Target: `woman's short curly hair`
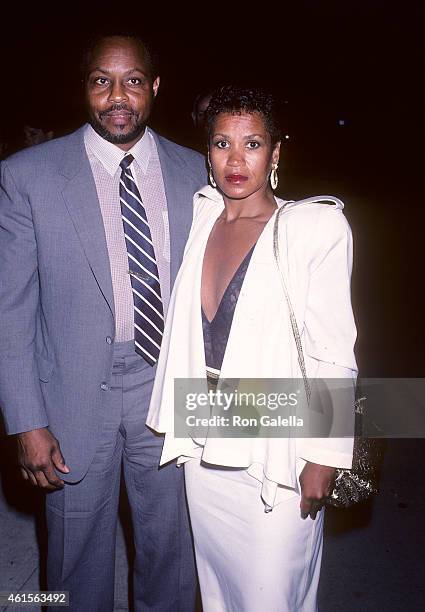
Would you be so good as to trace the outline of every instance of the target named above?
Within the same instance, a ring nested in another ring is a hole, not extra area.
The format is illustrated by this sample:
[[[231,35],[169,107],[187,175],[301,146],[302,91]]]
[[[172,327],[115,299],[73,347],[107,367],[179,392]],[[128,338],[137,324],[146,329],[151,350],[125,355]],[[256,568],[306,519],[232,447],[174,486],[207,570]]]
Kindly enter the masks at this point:
[[[263,116],[266,129],[270,136],[272,145],[276,144],[281,138],[281,132],[280,121],[277,109],[277,104],[273,95],[260,88],[249,88],[230,85],[218,87],[213,93],[206,112],[207,125],[208,135],[210,135],[216,118],[221,113],[239,114],[250,113],[259,113]]]

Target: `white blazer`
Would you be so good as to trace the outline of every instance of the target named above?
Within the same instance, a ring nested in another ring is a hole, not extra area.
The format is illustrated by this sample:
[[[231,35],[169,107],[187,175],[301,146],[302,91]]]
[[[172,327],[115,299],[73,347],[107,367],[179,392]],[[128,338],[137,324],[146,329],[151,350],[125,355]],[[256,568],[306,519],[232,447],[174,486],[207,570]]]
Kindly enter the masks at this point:
[[[160,464],[176,458],[181,462],[197,455],[210,464],[246,468],[251,475],[263,483],[262,498],[270,506],[274,505],[278,486],[292,495],[298,490],[299,460],[344,468],[351,468],[353,438],[208,438],[202,447],[191,438],[174,438],[174,378],[205,378],[205,362],[201,310],[201,278],[204,253],[211,229],[224,207],[223,199],[217,190],[207,186],[194,195],[194,215],[182,265],[176,279],[170,303],[147,422],[149,427],[166,435]],[[350,228],[342,211],[343,203],[335,198],[333,204],[313,203],[288,204],[279,221],[279,238],[281,261],[300,333],[309,378],[347,378],[354,381],[357,371],[354,350],[356,331],[350,299],[350,281],[352,266],[352,238]],[[274,213],[257,241],[238,299],[221,370],[221,378],[301,378],[298,356],[279,274],[273,252],[273,235]],[[278,208],[286,202],[276,198]]]

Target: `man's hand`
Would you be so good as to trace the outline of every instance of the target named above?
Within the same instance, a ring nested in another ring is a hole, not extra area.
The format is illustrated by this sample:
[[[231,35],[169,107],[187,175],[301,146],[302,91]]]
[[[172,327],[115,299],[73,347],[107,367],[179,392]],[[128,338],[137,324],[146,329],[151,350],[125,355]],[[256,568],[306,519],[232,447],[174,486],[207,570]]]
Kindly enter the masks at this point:
[[[66,465],[57,440],[46,427],[26,432],[17,435],[18,445],[18,460],[24,480],[28,480],[34,485],[48,491],[63,488],[64,482],[59,478],[55,472],[55,468],[63,473],[69,473],[69,469]]]
[[[300,476],[301,492],[301,500],[300,504],[301,512],[301,517],[304,519],[310,515],[313,520],[316,518],[317,513],[324,504],[327,496],[331,493],[335,478],[336,468],[317,464],[311,462],[307,462],[302,471]]]

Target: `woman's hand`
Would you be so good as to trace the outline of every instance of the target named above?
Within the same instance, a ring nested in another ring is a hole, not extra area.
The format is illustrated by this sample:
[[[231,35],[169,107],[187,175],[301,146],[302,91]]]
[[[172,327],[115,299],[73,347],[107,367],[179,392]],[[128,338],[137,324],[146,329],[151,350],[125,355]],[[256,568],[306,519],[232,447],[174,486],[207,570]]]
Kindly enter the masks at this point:
[[[301,517],[304,519],[310,515],[313,520],[316,518],[317,512],[321,509],[325,502],[327,496],[331,493],[335,480],[336,468],[317,464],[311,462],[307,462],[300,475],[301,495],[301,500],[300,504],[301,512]]]

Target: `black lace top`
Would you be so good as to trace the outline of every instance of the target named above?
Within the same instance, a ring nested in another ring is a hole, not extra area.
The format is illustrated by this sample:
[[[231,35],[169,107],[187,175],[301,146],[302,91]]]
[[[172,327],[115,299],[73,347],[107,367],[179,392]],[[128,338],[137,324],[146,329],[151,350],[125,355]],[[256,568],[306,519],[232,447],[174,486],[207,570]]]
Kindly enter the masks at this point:
[[[234,312],[243,282],[255,245],[254,245],[247,254],[236,271],[225,291],[213,320],[210,323],[202,309],[202,315],[203,331],[206,367],[220,370],[221,368],[228,339],[233,319]]]

